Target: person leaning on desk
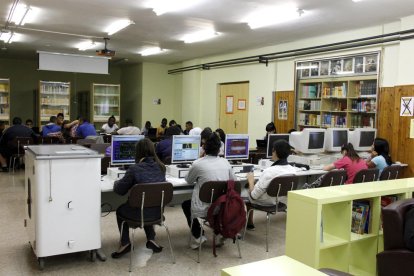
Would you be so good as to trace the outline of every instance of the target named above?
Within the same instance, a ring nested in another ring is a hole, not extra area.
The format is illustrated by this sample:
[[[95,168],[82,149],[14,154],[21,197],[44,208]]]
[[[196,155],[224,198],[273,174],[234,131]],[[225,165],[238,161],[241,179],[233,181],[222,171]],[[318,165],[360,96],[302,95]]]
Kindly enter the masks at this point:
[[[164,182],[166,169],[163,163],[158,158],[155,153],[153,142],[146,138],[145,138],[137,142],[136,149],[135,165],[130,166],[126,172],[124,177],[114,183],[114,192],[120,195],[125,195],[136,184],[145,183]],[[122,221],[118,218],[120,216],[136,220],[140,220],[140,213],[139,209],[130,207],[128,203],[124,203],[116,210],[118,228],[120,232]],[[129,236],[129,227],[125,221],[121,236],[120,245],[117,251],[111,254],[112,258],[118,258],[130,251],[131,247]],[[144,229],[147,239],[146,247],[153,250],[156,253],[161,252],[163,248],[154,241],[155,237],[155,232],[153,226],[144,226]],[[160,207],[144,208],[144,217],[147,219],[158,219],[160,214]]]

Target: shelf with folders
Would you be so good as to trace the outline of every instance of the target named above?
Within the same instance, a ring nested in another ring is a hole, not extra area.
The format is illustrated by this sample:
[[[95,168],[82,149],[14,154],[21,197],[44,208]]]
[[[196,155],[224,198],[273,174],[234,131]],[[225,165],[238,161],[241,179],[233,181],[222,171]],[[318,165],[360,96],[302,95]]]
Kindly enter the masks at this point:
[[[68,119],[70,118],[70,98],[71,94],[70,89],[70,82],[48,81],[39,81],[39,116],[38,120],[40,125],[44,125],[48,123],[51,116],[57,116],[58,113],[63,113],[64,117]]]
[[[120,99],[121,93],[119,84],[102,84],[92,83],[92,110],[93,110],[91,119],[97,129],[101,128],[103,124],[107,123],[109,117],[113,115],[115,118],[118,125],[119,125],[120,115]]]
[[[6,125],[10,125],[10,80],[8,79],[0,79],[0,120],[4,121]]]

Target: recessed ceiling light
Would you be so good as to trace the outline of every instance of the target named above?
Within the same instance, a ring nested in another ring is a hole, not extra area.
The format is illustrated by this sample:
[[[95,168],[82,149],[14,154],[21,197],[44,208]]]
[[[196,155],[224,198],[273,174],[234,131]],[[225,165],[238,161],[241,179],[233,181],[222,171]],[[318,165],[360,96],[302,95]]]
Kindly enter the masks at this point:
[[[159,48],[161,47],[150,47],[152,48],[148,48],[140,52],[139,52],[142,56],[146,56],[158,54],[167,51],[164,49]]]
[[[210,39],[220,35],[220,33],[216,32],[213,30],[205,30],[185,35],[180,39],[184,41],[184,43],[191,43],[198,42]]]
[[[262,27],[274,25],[292,20],[301,17],[306,12],[302,9],[299,9],[295,6],[291,4],[286,5],[278,6],[262,8],[259,10],[252,13],[246,17],[243,21],[247,23],[251,29],[261,28]]]
[[[108,35],[112,35],[117,32],[123,29],[132,24],[136,24],[134,22],[128,19],[123,19],[125,20],[120,20],[116,21],[109,25],[105,31]]]
[[[151,0],[146,3],[146,6],[152,8],[155,13],[159,16],[165,13],[178,11],[187,9],[188,8],[192,7],[206,0],[182,0],[178,1],[164,0]]]

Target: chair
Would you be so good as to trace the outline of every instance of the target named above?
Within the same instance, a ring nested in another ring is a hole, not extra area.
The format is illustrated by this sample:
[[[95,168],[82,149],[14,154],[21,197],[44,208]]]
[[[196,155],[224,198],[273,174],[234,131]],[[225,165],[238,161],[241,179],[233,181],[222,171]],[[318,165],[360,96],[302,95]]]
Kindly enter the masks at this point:
[[[90,144],[90,149],[93,150],[94,150],[101,154],[105,154],[106,153],[106,149],[112,144],[106,143],[102,144]]]
[[[61,143],[61,142],[60,138],[52,136],[47,136],[45,137],[41,137],[40,140],[40,144],[57,144]]]
[[[24,146],[33,145],[34,143],[33,138],[31,137],[15,137],[11,143],[10,146],[11,146],[16,149],[17,152],[13,154],[12,155],[9,160],[9,168],[13,168],[13,173],[15,169],[16,160],[18,160],[20,165],[21,163],[21,159],[22,161],[25,154],[25,151]]]
[[[199,193],[199,197],[202,202],[211,204],[218,198],[222,195],[227,194],[227,181],[209,181],[202,184]],[[200,231],[201,235],[204,231],[203,224],[205,224],[207,217],[198,217],[197,219],[203,220],[203,223],[200,223],[201,228]],[[236,181],[234,188],[236,192],[241,193],[241,183]],[[200,263],[200,257],[202,241],[200,237],[200,241],[198,253],[197,263]],[[236,239],[238,250],[239,256],[241,259],[241,253],[239,243],[239,239]],[[190,229],[192,229],[193,219],[196,217],[191,217],[191,224]],[[213,235],[214,241],[217,237],[213,231]],[[191,242],[191,232],[190,230],[189,242]]]
[[[96,144],[96,140],[92,139],[78,139],[77,142],[77,144],[85,146],[90,148],[91,143],[92,144]]]
[[[377,168],[372,168],[368,169],[364,169],[358,172],[355,176],[353,181],[354,185],[356,183],[360,183],[376,181],[378,179],[379,171]]]
[[[397,179],[399,174],[401,170],[401,166],[399,165],[392,165],[384,168],[380,176],[379,180],[392,180]]]
[[[131,248],[129,272],[132,272],[132,257],[134,249],[134,232],[136,228],[142,228],[145,226],[156,225],[163,226],[166,230],[173,263],[175,263],[175,259],[171,242],[170,234],[168,228],[165,223],[164,208],[167,204],[171,202],[173,195],[173,187],[171,183],[167,182],[161,182],[157,183],[147,183],[137,184],[132,187],[129,195],[128,202],[131,207],[140,209],[141,215],[141,220],[132,220],[128,218],[119,217],[122,221],[121,232],[122,233],[125,221],[128,223],[129,228],[132,228]],[[145,220],[143,209],[150,207],[157,207],[161,207],[160,217],[155,220]]]
[[[400,276],[409,275],[414,275],[414,252],[407,249],[404,242],[404,230],[405,214],[414,204],[414,199],[407,199],[398,201],[392,203],[382,209],[383,232],[384,246],[384,251],[379,253],[376,255],[378,276],[385,276],[396,275]]]
[[[79,137],[69,137],[66,139],[66,143],[69,144],[77,144],[77,139],[78,141]]]
[[[103,138],[104,143],[111,143],[112,139],[112,135],[104,135],[102,136]]]
[[[326,187],[338,185],[343,185],[347,178],[346,170],[333,170],[328,172],[323,176],[319,187]]]
[[[268,231],[270,220],[269,214],[275,215],[277,212],[286,211],[287,206],[279,201],[279,197],[283,196],[287,196],[288,191],[296,190],[299,180],[299,176],[293,175],[287,175],[283,176],[278,176],[271,180],[267,189],[267,194],[271,197],[276,197],[276,204],[271,206],[267,205],[266,206],[253,203],[249,202],[245,202],[248,209],[247,218],[248,218],[251,211],[256,210],[266,212],[266,252],[268,252]],[[245,231],[244,229],[243,240],[247,229],[247,221],[246,219]]]
[[[107,174],[107,170],[109,166],[110,168],[111,157],[105,156],[102,158],[101,159],[101,173],[102,175],[106,175]]]

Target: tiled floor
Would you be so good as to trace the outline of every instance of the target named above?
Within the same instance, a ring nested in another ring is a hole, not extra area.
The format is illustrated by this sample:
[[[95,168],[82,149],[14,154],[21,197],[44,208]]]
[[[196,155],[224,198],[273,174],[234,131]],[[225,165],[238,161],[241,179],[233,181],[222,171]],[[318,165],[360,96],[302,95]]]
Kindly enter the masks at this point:
[[[278,256],[284,254],[285,227],[286,215],[282,213],[272,217],[270,228],[269,253],[265,252],[265,213],[255,213],[255,220],[256,230],[247,232],[245,240],[240,243],[243,259],[238,259],[237,246],[228,240],[225,245],[217,250],[218,258],[213,257],[210,240],[203,246],[200,265],[196,262],[197,252],[188,248],[188,227],[180,206],[166,208],[166,221],[171,233],[173,246],[176,257],[176,264],[172,264],[168,246],[168,242],[164,228],[156,228],[158,242],[165,247],[162,253],[152,255],[151,251],[145,248],[145,237],[144,232],[140,230],[136,231],[135,239],[136,249],[134,258],[135,264],[131,275],[219,275],[221,269],[232,266]],[[0,275],[128,275],[129,253],[120,259],[111,259],[109,254],[117,248],[119,236],[114,212],[102,218],[102,233],[97,233],[102,235],[102,251],[110,257],[104,262],[99,261],[89,262],[87,252],[55,256],[46,258],[44,271],[39,271],[36,257],[29,244],[27,234],[23,224],[25,213],[24,180],[24,171],[19,171],[14,174],[0,173],[0,217],[2,222],[0,226]],[[207,232],[209,238],[211,233]]]

